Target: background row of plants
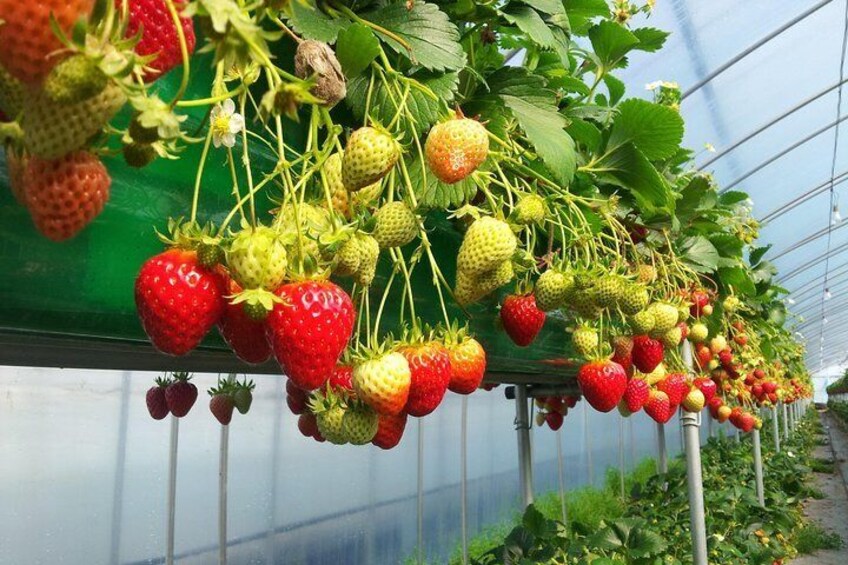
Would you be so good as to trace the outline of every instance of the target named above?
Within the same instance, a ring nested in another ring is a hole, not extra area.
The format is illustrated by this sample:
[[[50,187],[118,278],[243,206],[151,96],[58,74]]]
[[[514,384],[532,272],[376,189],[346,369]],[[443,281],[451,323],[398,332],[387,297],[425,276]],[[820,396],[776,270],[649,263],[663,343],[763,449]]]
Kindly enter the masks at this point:
[[[571,492],[566,497],[568,524],[562,524],[560,498],[556,492],[543,496],[512,523],[489,529],[469,542],[470,562],[477,564],[557,564],[606,565],[610,563],[655,564],[681,564],[692,563],[684,460],[677,458],[671,462],[667,475],[656,475],[654,460],[646,460],[626,477],[627,497],[621,500],[618,471],[610,471],[605,488],[599,489],[589,487]],[[841,547],[843,540],[806,519],[801,513],[800,504],[805,498],[825,496],[809,483],[814,469],[833,473],[833,467],[812,456],[815,446],[824,443],[823,429],[812,409],[800,422],[793,436],[782,444],[782,452],[776,453],[769,434],[763,434],[766,508],[761,508],[756,500],[752,447],[746,435],[740,443],[731,437],[712,438],[702,450],[709,561],[717,563],[773,564],[800,554]],[[450,563],[462,563],[458,549]]]

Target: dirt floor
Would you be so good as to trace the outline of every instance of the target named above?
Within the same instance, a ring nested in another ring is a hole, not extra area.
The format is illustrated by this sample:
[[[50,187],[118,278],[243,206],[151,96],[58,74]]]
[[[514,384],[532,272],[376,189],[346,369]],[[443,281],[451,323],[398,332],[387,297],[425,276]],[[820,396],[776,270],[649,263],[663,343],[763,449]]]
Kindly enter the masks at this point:
[[[804,511],[807,516],[822,527],[841,536],[846,545],[839,551],[820,551],[813,554],[800,557],[791,563],[799,565],[848,565],[848,482],[848,430],[825,411],[820,416],[830,441],[828,445],[816,447],[815,456],[823,459],[837,461],[837,471],[832,474],[816,474],[815,484],[826,496],[820,500],[811,499],[804,503]]]

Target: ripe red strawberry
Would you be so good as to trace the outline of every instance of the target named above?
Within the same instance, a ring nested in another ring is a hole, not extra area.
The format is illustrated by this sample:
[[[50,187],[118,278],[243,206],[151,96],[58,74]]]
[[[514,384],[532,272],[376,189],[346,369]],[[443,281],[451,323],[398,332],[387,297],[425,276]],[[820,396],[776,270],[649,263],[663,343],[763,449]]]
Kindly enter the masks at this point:
[[[643,373],[650,373],[663,361],[664,355],[664,346],[661,342],[646,335],[640,335],[633,338],[633,345],[632,360],[637,369]]]
[[[705,401],[709,404],[716,394],[717,390],[716,384],[713,380],[708,378],[701,377],[694,380],[693,384],[704,394]]]
[[[328,380],[328,385],[337,393],[343,392],[347,394],[350,394],[354,393],[353,384],[353,367],[350,365],[345,365],[339,364],[334,369]]]
[[[486,354],[479,342],[473,338],[466,337],[458,343],[452,343],[448,345],[448,351],[451,368],[451,375],[449,385],[451,391],[460,394],[469,394],[479,388],[484,377],[486,368]]]
[[[407,360],[411,375],[411,381],[408,398],[404,410],[408,414],[415,417],[421,417],[431,413],[438,407],[444,397],[452,374],[449,354],[445,347],[436,341],[404,347],[399,350]]]
[[[165,392],[167,406],[171,413],[176,417],[183,417],[189,412],[196,400],[198,395],[197,387],[189,381],[191,377],[186,372],[178,372],[174,374],[174,382],[168,385]]]
[[[704,291],[697,290],[692,292],[690,297],[692,304],[690,307],[690,314],[696,318],[701,316],[703,312],[703,308],[709,304],[710,299],[709,294]]]
[[[724,368],[729,370],[733,363],[733,355],[731,349],[723,349],[718,355],[719,361]]]
[[[627,408],[630,413],[635,413],[642,409],[649,396],[650,390],[649,386],[644,379],[636,378],[631,378],[628,382],[623,398]]]
[[[308,401],[308,393],[297,386],[290,379],[286,379],[286,402],[291,412],[296,415],[302,414],[306,412]]]
[[[760,379],[766,378],[765,377],[765,372],[760,368],[755,368],[753,372],[755,378]]]
[[[210,410],[217,420],[223,425],[228,425],[231,421],[234,409],[234,403],[232,397],[229,393],[224,392],[211,395],[209,406]]]
[[[249,364],[259,364],[269,360],[271,353],[271,349],[266,336],[264,323],[253,320],[246,314],[243,303],[233,304],[225,302],[222,314],[218,322],[218,331],[239,359]],[[223,275],[227,296],[241,292],[241,287],[226,275]]]
[[[564,419],[563,415],[558,412],[549,412],[545,414],[545,421],[548,425],[551,430],[556,431],[560,429],[563,423]]]
[[[507,296],[504,300],[500,313],[500,318],[505,330],[512,340],[519,346],[524,347],[532,343],[542,328],[546,317],[545,313],[536,306],[534,295],[530,294],[525,296],[513,295]]]
[[[674,414],[674,410],[666,393],[656,390],[652,390],[647,401],[644,406],[645,412],[654,420],[659,423],[663,424],[668,422]]]
[[[152,418],[156,420],[160,420],[164,418],[168,415],[169,411],[166,400],[166,387],[170,384],[170,380],[166,378],[156,378],[156,385],[147,390],[146,397],[146,402],[147,408]]]
[[[315,437],[318,433],[318,429],[315,415],[310,412],[307,412],[300,415],[298,419],[298,428],[301,434],[307,437]]]
[[[283,301],[276,304],[266,320],[267,335],[275,355],[285,374],[299,387],[305,390],[311,390],[322,386],[331,375],[341,354],[347,345],[353,329],[355,314],[351,299],[341,288],[329,281],[307,280],[283,285],[274,292]]]
[[[689,391],[691,387],[686,377],[683,373],[671,373],[664,379],[657,384],[658,389],[666,393],[672,406],[677,407]]]
[[[601,412],[608,412],[614,409],[623,396],[627,387],[627,377],[623,368],[615,362],[607,360],[594,360],[581,366],[577,376],[579,385],[584,396],[591,406]]]
[[[403,434],[407,420],[407,413],[401,413],[397,415],[378,414],[378,429],[376,434],[371,441],[372,444],[385,450],[391,449],[399,443]]]
[[[621,365],[625,370],[629,376],[632,375],[633,367],[632,359],[633,341],[630,336],[617,336],[612,339],[613,351],[613,355],[611,360]]]
[[[739,418],[739,427],[742,431],[746,433],[751,432],[754,427],[756,423],[755,417],[751,414],[745,411]]]
[[[771,381],[765,381],[762,385],[763,390],[766,394],[770,394],[775,393],[777,389],[777,385],[775,382]]]
[[[54,241],[63,241],[75,236],[100,214],[109,198],[111,179],[104,165],[96,155],[85,151],[77,151],[54,160],[46,160],[33,156],[29,158],[21,180],[26,198],[26,205],[29,210],[36,228],[46,237]]]
[[[3,21],[0,32],[0,63],[9,73],[19,80],[31,85],[38,85],[62,57],[50,56],[64,47],[50,26],[51,15],[67,35],[80,18],[89,15],[95,0],[42,0],[36,1],[0,0],[0,11]]]
[[[488,134],[485,128],[480,122],[468,118],[459,117],[433,126],[425,141],[425,154],[428,166],[435,176],[443,182],[450,184],[455,183],[465,178],[473,172],[487,157],[489,148]]]
[[[713,358],[713,354],[709,347],[705,345],[701,344],[696,347],[696,359],[698,366],[702,369],[706,369],[710,362]]]
[[[134,48],[135,52],[140,55],[157,55],[155,59],[146,65],[150,68],[144,75],[145,82],[151,82],[183,62],[178,33],[165,0],[129,0],[129,19],[127,27],[127,37],[132,37],[143,27],[143,33],[141,39]],[[189,56],[193,53],[196,41],[192,19],[189,17],[179,16]],[[174,5],[179,12],[183,9],[185,2],[181,0],[174,0]],[[116,5],[121,8],[122,0],[116,0]]]
[[[195,252],[174,248],[148,259],[141,268],[135,283],[135,300],[141,323],[154,346],[160,351],[172,355],[184,355],[198,345],[206,334],[218,321],[224,308],[223,285],[220,277],[200,265]]]

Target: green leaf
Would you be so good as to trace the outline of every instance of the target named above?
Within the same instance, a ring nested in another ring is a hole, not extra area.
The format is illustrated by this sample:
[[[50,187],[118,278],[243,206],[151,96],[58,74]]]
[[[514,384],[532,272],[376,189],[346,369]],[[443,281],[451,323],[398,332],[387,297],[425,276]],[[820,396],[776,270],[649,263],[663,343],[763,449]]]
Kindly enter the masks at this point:
[[[576,142],[582,144],[589,152],[593,153],[597,151],[601,144],[602,140],[602,132],[593,124],[581,119],[572,119],[566,130]]]
[[[588,34],[594,50],[603,68],[607,70],[612,69],[627,53],[638,45],[640,39],[624,27],[611,21],[606,20],[588,30]]]
[[[425,209],[437,208],[438,209],[457,208],[468,202],[477,192],[477,187],[472,177],[470,176],[454,184],[447,184],[442,182],[434,176],[418,158],[409,158],[406,162],[411,184],[415,189],[415,195],[419,206]]]
[[[288,20],[292,27],[302,36],[307,39],[311,39],[328,43],[334,43],[339,33],[351,24],[347,19],[333,18],[321,11],[316,6],[306,3],[293,1],[290,5],[291,13]]]
[[[722,205],[727,206],[731,206],[738,203],[742,202],[749,198],[749,196],[747,193],[740,191],[727,191],[719,195],[719,201]]]
[[[509,95],[502,95],[503,102],[512,112],[528,139],[544,162],[549,171],[553,174],[557,181],[565,185],[570,183],[576,169],[576,154],[573,140],[564,128],[567,124],[567,120],[556,109],[555,105],[545,106],[535,105],[523,98]]]
[[[670,34],[667,32],[654,28],[648,27],[633,29],[632,32],[639,40],[639,44],[633,49],[649,52],[655,52],[662,48],[667,38]]]
[[[641,527],[638,527],[633,529],[628,538],[627,546],[632,557],[639,558],[649,557],[659,555],[666,549],[668,544],[665,541],[659,534]]]
[[[608,17],[610,13],[606,0],[564,0],[564,4],[572,33],[579,35],[585,35],[592,24],[592,19],[600,17]]]
[[[736,293],[748,295],[755,295],[756,291],[754,283],[749,276],[746,270],[740,267],[734,267],[730,268],[720,268],[718,271],[718,279],[726,286],[732,286]]]
[[[719,254],[710,241],[701,236],[695,236],[686,239],[683,243],[683,260],[689,264],[694,269],[699,272],[708,273],[714,271],[717,266],[719,258]]]
[[[672,213],[674,205],[670,189],[649,160],[632,144],[627,143],[604,155],[594,168],[606,173],[611,176],[623,187],[627,188],[633,196],[643,216],[650,217]]]
[[[371,30],[363,24],[355,23],[338,34],[336,49],[336,54],[346,77],[350,79],[358,75],[367,68],[380,52],[379,43]]]
[[[608,145],[610,149],[626,143],[632,143],[650,160],[659,160],[669,157],[675,153],[682,140],[684,129],[683,120],[679,113],[670,108],[639,99],[628,99],[617,106],[619,113],[614,122]]]
[[[532,505],[527,507],[522,522],[523,527],[531,534],[537,537],[543,536],[547,531],[547,520],[541,512]]]
[[[397,2],[370,12],[361,16],[366,20],[378,25],[395,34],[408,43],[411,53],[395,40],[381,33],[380,38],[395,51],[411,59],[412,62],[429,70],[438,71],[461,69],[465,64],[465,55],[460,43],[460,36],[456,27],[444,12],[440,11],[436,5],[417,0],[409,11],[404,2]]]
[[[676,206],[676,215],[681,223],[685,223],[700,209],[705,205],[707,200],[705,196],[712,191],[708,179],[701,175],[692,178],[680,193]]]
[[[607,87],[610,98],[610,105],[614,105],[618,103],[625,93],[625,85],[623,82],[612,75],[608,74],[604,76],[603,80]]]
[[[768,245],[760,247],[755,248],[750,251],[749,258],[750,264],[755,267],[762,259],[765,254],[772,248],[772,244],[768,244]]]
[[[565,9],[562,0],[519,0],[523,3],[543,13],[552,15],[565,13]]]
[[[710,235],[709,239],[722,257],[741,259],[744,242],[733,234],[721,233]]]
[[[445,104],[450,104],[454,99],[458,82],[458,74],[454,72],[443,74],[436,74],[425,71],[420,71],[409,78],[430,89],[436,98],[432,98],[417,88],[411,88],[407,98],[407,106],[415,122],[414,127],[416,135],[420,135],[441,117]],[[395,115],[396,109],[393,99],[381,81],[375,79],[371,102],[371,115],[384,125],[390,123]],[[346,102],[352,109],[355,117],[359,120],[364,120],[365,110],[370,78],[370,73],[362,73],[349,81]]]
[[[541,47],[547,49],[552,49],[556,47],[556,41],[553,34],[538,12],[527,6],[516,6],[502,12],[502,14],[507,21],[517,26],[532,42]]]

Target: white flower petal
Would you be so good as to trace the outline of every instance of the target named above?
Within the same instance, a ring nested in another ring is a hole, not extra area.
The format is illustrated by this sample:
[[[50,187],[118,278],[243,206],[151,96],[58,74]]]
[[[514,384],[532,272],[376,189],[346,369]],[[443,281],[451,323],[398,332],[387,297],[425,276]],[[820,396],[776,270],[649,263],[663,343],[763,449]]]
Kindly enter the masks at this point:
[[[229,123],[229,131],[232,133],[238,133],[244,129],[245,123],[244,117],[238,113],[234,113],[231,117]]]
[[[234,133],[227,133],[222,136],[222,142],[226,147],[230,148],[234,147],[236,139]]]
[[[212,141],[215,148],[220,148],[221,144],[222,144],[221,137],[222,136],[217,135],[213,135],[213,137]]]
[[[228,99],[223,102],[223,107],[222,105],[223,110],[226,115],[232,115],[235,110],[235,105],[232,99]]]

